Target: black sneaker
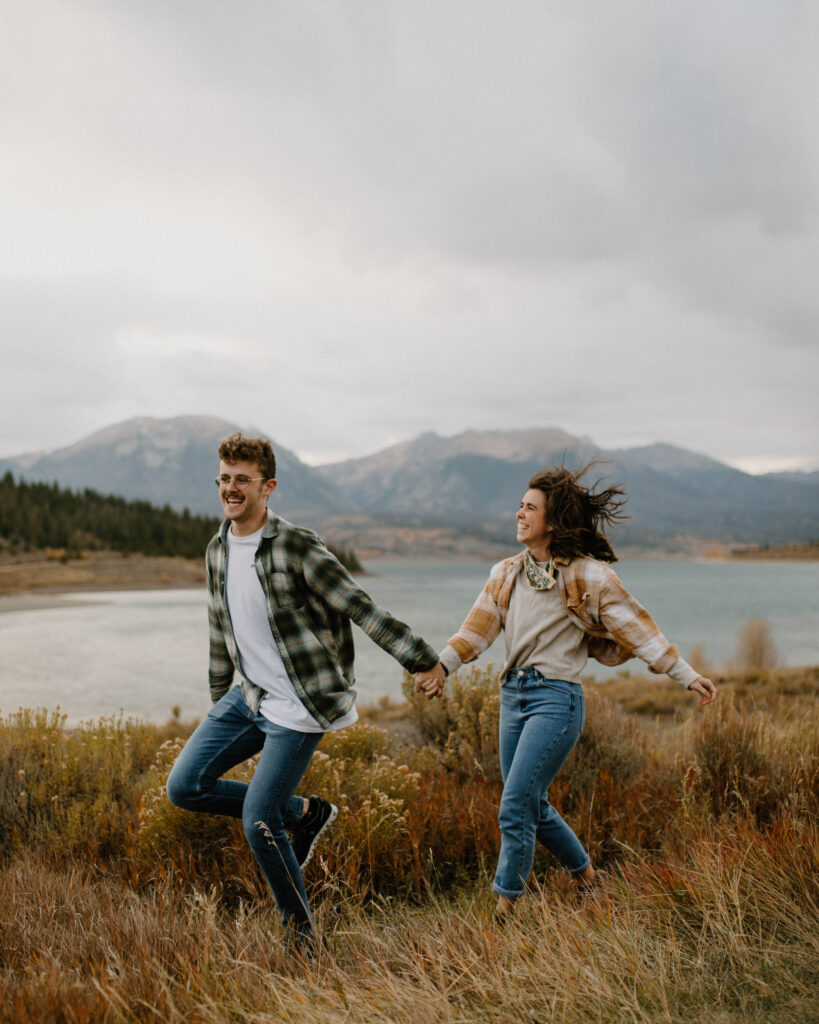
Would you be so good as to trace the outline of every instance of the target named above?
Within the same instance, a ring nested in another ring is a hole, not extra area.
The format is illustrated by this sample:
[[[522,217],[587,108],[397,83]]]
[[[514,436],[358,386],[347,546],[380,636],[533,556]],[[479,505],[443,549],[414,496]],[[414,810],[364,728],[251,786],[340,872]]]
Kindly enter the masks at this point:
[[[338,808],[319,796],[313,795],[309,798],[308,810],[293,829],[291,836],[291,845],[300,869],[304,868],[310,860],[318,840],[327,827],[334,821],[338,814]]]

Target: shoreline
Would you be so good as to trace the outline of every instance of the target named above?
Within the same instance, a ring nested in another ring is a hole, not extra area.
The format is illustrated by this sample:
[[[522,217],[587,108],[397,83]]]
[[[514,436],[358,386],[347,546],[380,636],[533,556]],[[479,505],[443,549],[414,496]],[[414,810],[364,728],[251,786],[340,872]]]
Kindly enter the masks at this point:
[[[72,608],[93,606],[105,603],[104,595],[124,591],[152,591],[204,589],[204,583],[200,586],[193,584],[167,584],[143,582],[130,584],[112,585],[107,584],[57,587],[46,587],[30,590],[22,590],[11,593],[0,593],[0,615],[17,612],[50,610],[68,607]],[[98,600],[92,597],[82,600],[72,600],[73,596],[79,594],[100,594]]]
[[[87,552],[82,557],[65,561],[46,557],[40,553],[15,559],[0,559],[0,613],[65,607],[65,596],[80,593],[101,593],[134,590],[152,590],[203,589],[206,585],[204,561],[172,557],[129,556],[108,552]],[[813,563],[819,559],[812,556],[817,547],[810,544],[807,554],[804,548],[797,554],[781,549],[714,555],[694,554],[684,557],[658,552],[649,553],[624,550],[620,561],[682,561],[731,565],[758,563],[791,565]],[[378,563],[441,561],[422,557],[410,558],[400,557],[369,558],[369,568],[355,576],[378,576]],[[459,562],[484,560],[460,557],[451,560]],[[83,604],[97,603],[90,599]]]
[[[21,591],[13,594],[0,594],[0,615],[21,612],[47,610],[66,607],[68,603],[65,599],[70,592]],[[70,606],[75,607],[95,604],[95,601],[72,601]]]
[[[0,609],[10,610],[23,604],[29,607],[42,607],[42,601],[47,601],[51,607],[62,605],[59,595],[82,592],[127,590],[204,588],[206,584],[204,559],[189,560],[179,557],[148,557],[140,555],[127,556],[110,552],[87,552],[80,558],[66,560],[44,557],[42,553],[20,558],[0,560]]]

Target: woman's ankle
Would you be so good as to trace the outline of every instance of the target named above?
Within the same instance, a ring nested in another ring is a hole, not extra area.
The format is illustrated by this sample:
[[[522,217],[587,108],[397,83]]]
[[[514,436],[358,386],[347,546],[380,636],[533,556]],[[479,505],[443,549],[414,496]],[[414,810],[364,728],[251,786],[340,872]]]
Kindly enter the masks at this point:
[[[515,906],[515,901],[501,894],[498,894],[498,903],[496,909],[496,914],[501,916],[513,913]]]

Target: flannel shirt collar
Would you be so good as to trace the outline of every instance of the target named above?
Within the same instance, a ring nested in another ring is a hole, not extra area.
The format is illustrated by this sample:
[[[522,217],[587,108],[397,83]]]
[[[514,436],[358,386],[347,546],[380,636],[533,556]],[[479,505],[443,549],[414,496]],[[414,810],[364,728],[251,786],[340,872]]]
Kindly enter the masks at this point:
[[[276,536],[279,532],[278,521],[278,517],[267,508],[267,518],[262,530],[262,537],[267,538]],[[230,528],[230,523],[226,518],[221,524],[218,535],[220,542],[224,545],[226,541],[227,530]]]

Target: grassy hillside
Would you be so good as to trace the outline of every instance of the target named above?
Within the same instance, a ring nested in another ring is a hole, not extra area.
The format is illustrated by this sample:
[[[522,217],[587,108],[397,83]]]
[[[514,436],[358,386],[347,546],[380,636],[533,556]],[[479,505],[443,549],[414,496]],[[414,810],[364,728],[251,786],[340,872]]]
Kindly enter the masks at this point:
[[[588,727],[551,793],[609,876],[593,898],[581,901],[544,853],[536,863],[533,888],[509,923],[494,921],[488,889],[498,845],[497,682],[476,669],[454,678],[446,701],[381,710],[382,718],[400,718],[416,741],[401,746],[385,731],[368,722],[325,737],[301,789],[337,800],[341,816],[306,872],[308,885],[328,946],[312,964],[283,951],[276,909],[247,852],[239,823],[178,811],[165,799],[163,783],[190,727],[102,720],[68,732],[56,714],[23,711],[0,722],[0,1021],[172,1022],[509,1022],[803,1022],[815,1019],[819,982],[819,671],[750,674],[723,682],[719,702],[703,710],[672,685],[637,677],[589,690]],[[623,711],[649,690],[663,693],[660,718]]]

